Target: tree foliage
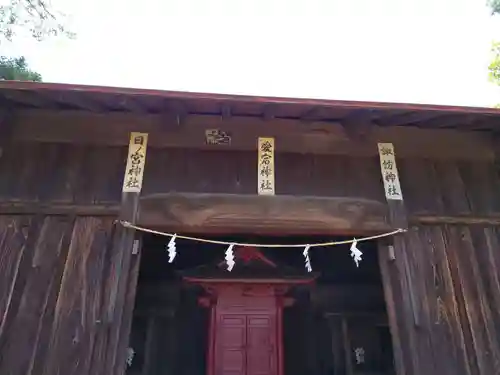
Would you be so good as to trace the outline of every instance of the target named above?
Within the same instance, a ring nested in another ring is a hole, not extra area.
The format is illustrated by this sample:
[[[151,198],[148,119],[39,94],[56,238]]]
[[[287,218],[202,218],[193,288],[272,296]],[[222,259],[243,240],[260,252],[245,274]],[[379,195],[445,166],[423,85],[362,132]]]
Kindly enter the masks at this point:
[[[42,82],[42,76],[38,73],[33,71],[29,68],[25,58],[23,57],[14,58],[0,57],[0,80],[10,80],[29,81]]]
[[[3,5],[0,5],[0,42],[11,41],[20,32],[28,32],[30,36],[39,41],[45,38],[54,36],[63,35],[74,37],[73,33],[69,32],[64,23],[67,20],[65,15],[52,9],[50,4],[50,0],[3,0]],[[21,57],[14,58],[10,57],[0,56],[0,80],[10,80],[33,81],[40,82],[42,78],[40,74],[30,69],[25,58]]]
[[[491,49],[492,55],[492,60],[489,65],[488,67],[489,73],[489,77],[491,81],[499,85],[500,85],[500,42],[494,42]]]
[[[46,37],[57,36],[63,34],[72,38],[72,33],[68,31],[64,22],[67,20],[65,15],[52,9],[48,0],[6,0],[7,4],[0,6],[0,36],[9,41],[20,31],[28,31],[32,37],[39,41]]]
[[[490,7],[492,11],[492,14],[499,14],[500,12],[500,0],[489,0],[488,4]]]
[[[500,86],[500,42],[493,42],[491,49],[492,55],[492,60],[488,66],[489,76],[490,81]],[[489,0],[488,3],[492,11],[492,15],[500,14],[500,0]],[[494,106],[500,109],[500,103]]]

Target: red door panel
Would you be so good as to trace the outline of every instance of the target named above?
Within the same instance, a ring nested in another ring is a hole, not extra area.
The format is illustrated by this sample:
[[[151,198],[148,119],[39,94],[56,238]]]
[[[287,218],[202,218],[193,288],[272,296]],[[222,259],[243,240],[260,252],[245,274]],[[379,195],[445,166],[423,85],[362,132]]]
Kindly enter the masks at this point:
[[[247,371],[246,375],[276,375],[277,352],[276,347],[276,331],[273,315],[248,315],[247,318]]]
[[[231,307],[227,302],[223,308],[217,308],[215,333],[215,354],[214,375],[277,375],[278,352],[277,347],[276,310],[268,305],[261,309],[258,304],[252,305],[242,304],[238,309],[236,301],[232,301]]]
[[[220,314],[218,318],[218,325],[216,333],[216,354],[215,375],[245,375],[246,357],[245,347],[246,339],[246,316],[230,314],[224,315]]]

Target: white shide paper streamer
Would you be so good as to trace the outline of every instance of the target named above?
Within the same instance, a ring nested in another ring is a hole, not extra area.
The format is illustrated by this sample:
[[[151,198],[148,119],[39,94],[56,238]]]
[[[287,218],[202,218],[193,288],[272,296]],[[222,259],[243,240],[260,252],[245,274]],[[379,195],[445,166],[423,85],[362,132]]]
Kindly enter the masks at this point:
[[[234,244],[230,244],[228,248],[225,253],[226,254],[225,259],[226,260],[227,268],[228,271],[232,271],[233,268],[235,264],[233,250]]]
[[[357,248],[357,241],[358,240],[354,239],[351,245],[350,249],[351,253],[351,257],[352,257],[357,267],[359,267],[359,263],[361,262],[363,253]]]
[[[167,246],[167,250],[169,255],[169,261],[167,262],[171,263],[173,262],[176,256],[176,244],[175,242],[176,238],[176,234],[174,234],[171,238]]]
[[[304,250],[303,253],[303,255],[305,259],[305,267],[308,272],[312,272],[312,267],[310,261],[309,253],[310,245],[307,245]]]

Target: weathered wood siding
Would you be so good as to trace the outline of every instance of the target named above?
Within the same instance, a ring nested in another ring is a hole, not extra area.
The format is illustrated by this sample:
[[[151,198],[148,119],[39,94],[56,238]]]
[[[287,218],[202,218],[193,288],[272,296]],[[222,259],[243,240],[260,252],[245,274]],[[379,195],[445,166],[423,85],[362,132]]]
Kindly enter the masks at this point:
[[[110,366],[117,372],[115,347],[108,342],[119,327],[105,320],[103,313],[108,303],[109,283],[114,275],[111,265],[116,250],[111,246],[114,214],[120,202],[126,148],[18,142],[6,145],[0,162],[0,373],[11,375],[99,374]],[[500,210],[499,180],[494,161],[450,160],[431,160],[423,158],[398,160],[405,200],[414,227],[396,243],[396,261],[382,261],[393,332],[399,344],[395,350],[400,374],[448,374],[489,375],[498,373],[500,366],[500,304],[498,226],[439,225],[443,217],[498,217]],[[255,153],[247,151],[152,149],[148,155],[143,195],[170,191],[187,192],[255,194],[257,181]],[[385,202],[376,157],[317,155],[277,154],[276,194],[365,197]],[[101,217],[90,217],[79,210],[85,207],[102,207]],[[435,219],[436,225],[421,226],[416,217],[424,215]],[[51,206],[66,207],[66,214],[48,215]],[[133,296],[133,289],[128,295],[129,301]]]
[[[12,375],[101,374],[110,355],[107,343],[109,336],[120,327],[106,320],[105,310],[110,298],[109,285],[114,270],[110,269],[112,253],[113,219],[109,218],[50,216],[8,216],[2,215],[0,222],[0,374]]]
[[[0,160],[0,202],[4,208],[9,203],[48,203],[83,205],[118,205],[121,198],[121,188],[127,148],[35,143],[15,143],[6,147]],[[405,202],[410,214],[433,215],[500,215],[500,196],[496,193],[500,187],[500,180],[496,171],[494,161],[454,160],[431,160],[423,158],[398,160]],[[256,152],[215,150],[150,149],[148,157],[142,195],[157,193],[173,192],[255,194],[257,185]],[[302,154],[278,153],[276,159],[276,186],[279,195],[339,196],[364,197],[385,202],[378,158]]]
[[[105,148],[50,144],[26,143],[12,143],[5,147],[0,162],[0,198],[2,202],[22,202],[26,203],[41,202],[49,202],[63,204],[89,205],[94,204],[119,204],[121,197],[121,186],[125,165],[127,152],[126,148]]]
[[[499,250],[500,228],[479,226],[448,225],[444,226],[415,226],[397,243],[395,261],[389,260],[386,247],[381,249],[381,267],[383,271],[389,315],[392,316],[393,333],[397,335],[395,355],[401,374],[482,375],[500,373],[500,254]]]

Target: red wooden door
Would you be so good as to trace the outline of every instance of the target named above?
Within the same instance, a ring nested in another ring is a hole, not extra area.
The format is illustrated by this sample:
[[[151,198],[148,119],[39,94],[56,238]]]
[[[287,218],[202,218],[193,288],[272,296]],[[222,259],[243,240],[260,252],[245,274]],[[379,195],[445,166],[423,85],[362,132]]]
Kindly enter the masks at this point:
[[[247,334],[246,359],[247,357],[246,375],[276,375],[277,354],[276,341],[277,331],[275,325],[275,314],[261,315],[252,314],[247,316]]]
[[[276,311],[268,310],[264,312],[246,311],[243,307],[238,314],[233,309],[229,314],[221,311],[217,314],[215,334],[215,375],[277,375],[277,333],[275,319]]]
[[[216,347],[215,370],[215,375],[245,375],[246,359],[246,316],[238,314],[220,314],[217,320],[215,343]]]

